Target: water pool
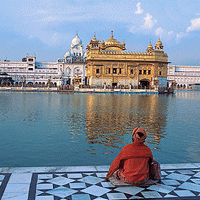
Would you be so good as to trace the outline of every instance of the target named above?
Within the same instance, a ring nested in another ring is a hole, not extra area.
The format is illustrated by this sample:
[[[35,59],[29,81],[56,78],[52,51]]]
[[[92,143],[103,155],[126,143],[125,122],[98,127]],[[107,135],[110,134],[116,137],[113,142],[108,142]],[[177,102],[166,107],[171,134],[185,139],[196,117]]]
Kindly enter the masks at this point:
[[[155,159],[161,163],[200,162],[200,147],[199,143],[200,129],[200,91],[179,91],[172,95],[157,95],[101,94],[77,94],[71,93],[67,94],[42,92],[0,92],[0,137],[1,167],[34,166],[82,165],[109,165],[119,152],[124,145],[131,142],[131,133],[133,128],[140,126],[144,128],[148,135],[146,143],[152,150]]]

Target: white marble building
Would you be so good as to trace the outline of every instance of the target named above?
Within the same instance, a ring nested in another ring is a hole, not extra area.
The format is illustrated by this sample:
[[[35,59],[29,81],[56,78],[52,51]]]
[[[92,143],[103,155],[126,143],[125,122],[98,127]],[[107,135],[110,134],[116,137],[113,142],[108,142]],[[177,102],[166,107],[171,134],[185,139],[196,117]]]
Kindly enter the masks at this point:
[[[200,84],[200,66],[193,66],[175,65],[168,65],[168,68],[167,79],[169,83],[169,87],[171,85],[174,80],[175,82],[173,83],[176,83],[176,87],[181,88],[188,88],[193,85],[197,85]]]
[[[6,73],[11,76],[14,81],[14,85],[21,85],[23,84],[45,86],[48,85],[56,86],[65,85],[69,84],[69,85],[78,83],[85,85],[86,81],[85,75],[86,77],[85,61],[86,57],[83,50],[83,45],[81,40],[78,35],[73,39],[71,44],[70,51],[68,50],[65,55],[63,59],[58,59],[57,62],[36,62],[36,55],[31,55],[33,56],[27,54],[26,58],[23,58],[21,62],[12,62],[8,60],[0,61],[0,73]]]
[[[2,73],[6,73],[11,76],[14,81],[14,84],[17,85],[27,84],[30,85],[39,85],[44,86],[48,83],[52,85],[57,86],[62,84],[61,73],[59,73],[59,70],[58,65],[55,61],[55,63],[51,62],[46,63],[42,62],[36,62],[36,57],[35,55],[31,56],[27,54],[26,58],[23,58],[21,62],[17,62],[17,61],[12,62],[8,60],[0,61],[0,72]]]
[[[73,39],[69,50],[65,53],[64,58],[62,58],[58,59],[58,63],[60,67],[60,71],[62,72],[62,76],[63,78],[64,84],[74,84],[79,83],[84,85],[87,83],[86,76],[86,66],[85,68],[86,53],[84,53],[82,41],[79,37],[77,33],[76,35],[77,36]]]

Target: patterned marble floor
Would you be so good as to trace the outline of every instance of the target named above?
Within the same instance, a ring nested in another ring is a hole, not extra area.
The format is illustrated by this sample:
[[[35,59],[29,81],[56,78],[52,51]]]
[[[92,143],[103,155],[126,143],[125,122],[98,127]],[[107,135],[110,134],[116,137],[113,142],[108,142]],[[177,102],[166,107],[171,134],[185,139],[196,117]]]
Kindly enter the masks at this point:
[[[115,187],[110,182],[105,180],[104,178],[110,166],[86,166],[64,167],[40,167],[18,168],[0,168],[0,199],[5,200],[67,200],[65,199],[74,200],[103,200],[107,199],[111,200],[132,199],[200,199],[200,163],[188,163],[184,164],[161,164],[162,174],[162,179],[161,183],[147,187],[138,187],[134,186],[128,187]]]

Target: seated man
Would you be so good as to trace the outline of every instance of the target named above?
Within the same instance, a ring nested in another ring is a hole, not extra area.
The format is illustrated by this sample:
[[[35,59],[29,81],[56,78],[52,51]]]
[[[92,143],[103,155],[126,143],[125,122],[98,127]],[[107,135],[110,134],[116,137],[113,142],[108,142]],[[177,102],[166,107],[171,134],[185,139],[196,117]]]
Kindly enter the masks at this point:
[[[149,147],[148,147],[144,144],[146,137],[146,133],[144,129],[142,128],[135,128],[132,133],[132,137],[133,143],[127,145],[123,147],[121,151],[112,163],[106,177],[108,180],[113,174],[116,179],[120,179],[123,182],[134,185],[143,185],[148,184],[150,185],[155,183],[149,178],[149,163],[153,160],[153,156],[151,151]]]

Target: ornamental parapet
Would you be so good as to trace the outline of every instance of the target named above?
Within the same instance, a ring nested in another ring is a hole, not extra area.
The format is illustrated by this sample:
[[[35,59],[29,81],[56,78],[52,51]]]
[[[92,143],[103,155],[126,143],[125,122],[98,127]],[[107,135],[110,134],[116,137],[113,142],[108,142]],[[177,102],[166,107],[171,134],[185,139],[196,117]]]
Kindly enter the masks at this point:
[[[160,51],[148,52],[129,52],[119,51],[115,51],[109,50],[111,51],[99,51],[98,54],[113,55],[113,54],[118,55],[148,55],[153,56],[151,55],[159,54],[159,56],[161,55],[165,57],[168,57],[166,53]]]
[[[107,54],[111,55],[115,54],[122,55],[126,54],[127,56],[127,54],[130,55],[154,55],[152,53],[142,52],[130,52],[116,51],[99,51],[98,54]]]
[[[93,53],[89,53],[87,57],[87,61],[92,60],[104,60],[121,61],[140,61],[147,62],[145,61],[153,62],[157,62],[157,61],[169,63],[168,60],[168,56],[165,54],[161,54],[157,55],[154,53],[139,53],[141,52],[133,53],[128,52],[124,53],[118,53],[104,52],[100,52],[97,54]]]

